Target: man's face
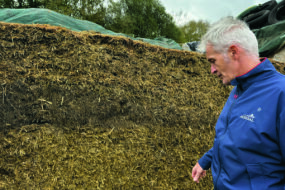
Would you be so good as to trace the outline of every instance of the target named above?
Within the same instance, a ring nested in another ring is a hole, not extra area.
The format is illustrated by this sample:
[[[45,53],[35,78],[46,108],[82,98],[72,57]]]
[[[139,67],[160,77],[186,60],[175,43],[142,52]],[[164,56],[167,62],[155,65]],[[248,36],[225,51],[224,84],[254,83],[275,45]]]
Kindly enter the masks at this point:
[[[211,64],[211,73],[214,74],[220,78],[225,85],[229,85],[231,81],[232,80],[236,77],[235,75],[235,71],[232,58],[231,59],[230,53],[232,52],[228,52],[226,56],[221,53],[216,52],[213,47],[212,45],[207,45],[206,50],[206,55],[207,59]]]

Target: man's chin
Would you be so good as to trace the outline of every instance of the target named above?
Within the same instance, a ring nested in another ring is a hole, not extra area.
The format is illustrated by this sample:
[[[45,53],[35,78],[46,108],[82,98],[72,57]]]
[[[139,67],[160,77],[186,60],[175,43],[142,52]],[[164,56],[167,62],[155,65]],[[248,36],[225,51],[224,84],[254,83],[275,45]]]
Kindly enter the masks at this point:
[[[230,81],[224,80],[222,80],[222,83],[225,85],[231,85]]]

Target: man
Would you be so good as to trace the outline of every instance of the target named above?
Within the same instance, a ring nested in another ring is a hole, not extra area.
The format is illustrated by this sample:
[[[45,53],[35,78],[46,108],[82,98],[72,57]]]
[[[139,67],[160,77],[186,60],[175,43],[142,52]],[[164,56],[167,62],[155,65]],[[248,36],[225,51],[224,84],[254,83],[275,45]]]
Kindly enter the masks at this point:
[[[219,77],[225,85],[233,85],[234,87],[220,115],[215,128],[216,133],[213,147],[202,157],[194,167],[192,171],[192,177],[195,182],[199,183],[199,179],[206,175],[206,171],[211,167],[212,174],[213,178],[214,188],[218,190],[274,190],[285,190],[285,76],[276,71],[274,67],[267,58],[259,60],[257,39],[253,33],[243,21],[237,20],[232,17],[226,17],[213,24],[202,39],[199,47],[201,51],[206,51],[206,56],[211,65],[211,73]]]

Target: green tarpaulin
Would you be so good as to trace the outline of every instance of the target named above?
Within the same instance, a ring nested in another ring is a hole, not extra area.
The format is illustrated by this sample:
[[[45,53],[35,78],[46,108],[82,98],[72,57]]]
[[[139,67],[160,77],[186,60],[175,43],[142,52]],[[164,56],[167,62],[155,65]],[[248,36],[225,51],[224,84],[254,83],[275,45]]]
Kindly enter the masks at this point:
[[[268,21],[260,24],[264,25],[266,26],[262,26],[258,29],[253,29],[253,31],[257,38],[259,46],[259,53],[261,57],[266,57],[271,56],[278,52],[279,51],[284,48],[285,44],[285,20],[282,20],[274,24],[268,24],[269,22]],[[245,17],[251,14],[255,14],[257,15],[258,13],[266,8],[265,4],[269,5],[270,4],[274,4],[274,2],[269,1],[263,4],[255,5],[254,5],[246,9],[237,16],[237,18],[242,20]],[[281,11],[278,9],[274,9],[273,7],[269,10],[272,11]],[[278,6],[281,5],[277,2],[278,3],[274,6]]]
[[[260,28],[262,29],[253,30],[258,40],[259,46],[259,50],[260,56],[264,57],[269,56],[277,52],[284,47],[285,43],[285,20],[272,25],[270,25]]]

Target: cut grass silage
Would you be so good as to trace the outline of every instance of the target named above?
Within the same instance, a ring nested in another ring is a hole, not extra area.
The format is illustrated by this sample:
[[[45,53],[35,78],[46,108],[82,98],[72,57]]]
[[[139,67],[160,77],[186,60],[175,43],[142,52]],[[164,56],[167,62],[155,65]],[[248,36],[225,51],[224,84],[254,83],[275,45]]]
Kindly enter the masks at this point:
[[[191,180],[191,169],[201,155],[212,146],[215,122],[231,89],[223,86],[220,81],[209,73],[210,68],[204,56],[198,53],[166,49],[121,37],[114,37],[88,32],[75,33],[62,28],[43,25],[27,25],[0,23],[0,78],[2,90],[0,104],[0,189],[212,189],[211,173],[197,185]],[[284,73],[284,64],[275,63],[276,68]]]

